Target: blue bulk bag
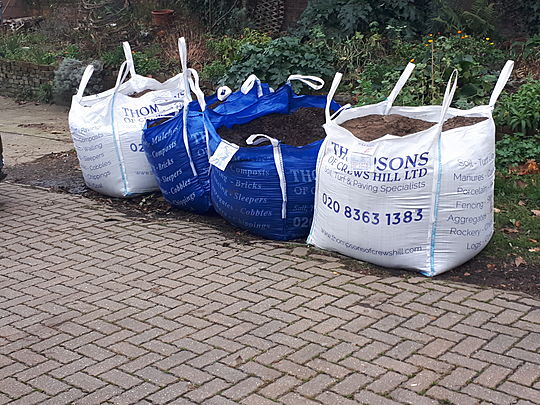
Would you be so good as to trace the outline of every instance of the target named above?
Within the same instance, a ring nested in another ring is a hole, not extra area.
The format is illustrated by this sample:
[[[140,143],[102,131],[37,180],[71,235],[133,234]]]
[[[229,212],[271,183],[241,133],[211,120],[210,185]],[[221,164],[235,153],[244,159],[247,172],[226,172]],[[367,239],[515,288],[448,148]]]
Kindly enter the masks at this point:
[[[164,121],[163,117],[147,122],[143,131],[142,142],[145,153],[154,173],[161,191],[166,201],[178,208],[198,213],[207,213],[211,208],[208,154],[205,130],[201,111],[205,106],[224,99],[226,100],[215,108],[224,113],[229,113],[235,109],[242,108],[256,101],[262,95],[270,92],[268,85],[261,84],[255,76],[250,76],[239,91],[229,95],[230,91],[217,94],[205,99],[199,87],[197,72],[192,69],[187,69],[187,63],[186,59],[187,51],[184,39],[180,37],[179,46],[186,91],[184,97],[184,106],[177,114]],[[197,100],[191,101],[190,89],[196,94]],[[227,96],[231,98],[231,104],[228,100]]]
[[[272,93],[262,97],[255,103],[241,110],[228,114],[210,110],[204,111],[204,119],[208,134],[208,143],[211,156],[210,162],[213,166],[210,171],[212,205],[217,212],[232,224],[266,238],[278,240],[288,240],[306,237],[309,232],[313,215],[316,159],[323,140],[299,147],[283,144],[279,141],[263,134],[255,134],[247,139],[247,143],[256,145],[269,140],[271,144],[252,148],[240,147],[222,139],[217,132],[218,128],[247,123],[257,118],[276,113],[289,114],[303,107],[314,107],[324,109],[326,104],[326,96],[296,95],[291,86],[291,80],[299,80],[319,90],[325,82],[318,78],[292,75],[284,86]],[[340,107],[334,101],[332,107],[335,111]]]

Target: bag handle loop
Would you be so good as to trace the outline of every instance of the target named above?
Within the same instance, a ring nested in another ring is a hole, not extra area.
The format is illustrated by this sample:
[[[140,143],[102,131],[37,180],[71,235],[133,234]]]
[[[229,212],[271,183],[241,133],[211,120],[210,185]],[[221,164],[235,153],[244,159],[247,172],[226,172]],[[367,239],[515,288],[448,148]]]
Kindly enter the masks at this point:
[[[119,71],[113,92],[113,94],[116,94],[120,86],[125,80],[127,77],[129,73],[129,63],[126,61],[124,61],[121,66],[119,70]]]
[[[495,86],[489,102],[489,107],[493,108],[503,90],[511,75],[514,65],[514,61],[508,60],[502,70],[500,74],[497,82]]]
[[[287,82],[288,84],[292,81],[299,81],[307,85],[311,88],[315,90],[319,90],[323,87],[325,83],[324,80],[318,77],[314,76],[310,76],[293,74],[288,77]]]
[[[178,45],[181,65],[183,81],[184,85],[184,104],[187,104],[192,101],[191,93],[189,89],[189,76],[187,64],[187,48],[186,41],[184,37],[180,37],[178,40]]]
[[[441,108],[441,114],[438,123],[438,125],[442,128],[446,115],[451,104],[453,100],[456,89],[457,89],[458,72],[455,68],[450,77],[446,87],[443,102]]]
[[[263,90],[261,82],[255,74],[251,74],[244,82],[240,87],[240,91],[244,94],[245,94],[249,93],[254,86],[257,85],[257,97],[261,97],[263,94]]]
[[[415,67],[415,64],[410,62],[406,67],[387,98],[387,105],[383,115],[388,115],[392,107],[395,100],[410,77]]]
[[[335,95],[337,88],[338,88],[342,78],[343,74],[339,72],[336,72],[330,89],[327,95],[326,102],[325,111],[326,123],[329,124],[333,118],[330,111],[331,104]]]
[[[123,50],[125,57],[126,61],[128,62],[130,74],[132,78],[133,77],[137,74],[135,70],[133,56],[131,48],[128,42],[126,41],[122,43]]]
[[[84,92],[88,84],[88,83],[92,76],[95,69],[93,65],[89,64],[86,68],[82,75],[78,90],[76,94],[76,97],[79,101],[83,96]]]
[[[285,173],[284,169],[283,158],[280,146],[280,141],[267,135],[263,134],[254,134],[247,138],[246,143],[249,145],[257,145],[269,140],[273,148],[273,155],[275,164],[279,179],[281,192],[282,196],[282,203],[281,218],[286,220],[287,214],[287,189]]]
[[[222,86],[218,88],[216,92],[217,93],[217,97],[219,101],[223,101],[225,100],[232,94],[232,90],[227,86]]]
[[[183,125],[182,126],[182,133],[184,145],[188,158],[191,170],[192,170],[193,176],[197,176],[197,171],[192,156],[189,143],[188,127],[187,122],[188,120],[189,104],[192,100],[190,88],[190,82],[194,81],[189,76],[194,74],[188,70],[187,63],[187,45],[184,37],[180,37],[178,40],[178,45],[182,72],[182,76],[184,87],[184,92],[182,114]],[[204,109],[205,106],[203,96],[203,103],[200,108]]]

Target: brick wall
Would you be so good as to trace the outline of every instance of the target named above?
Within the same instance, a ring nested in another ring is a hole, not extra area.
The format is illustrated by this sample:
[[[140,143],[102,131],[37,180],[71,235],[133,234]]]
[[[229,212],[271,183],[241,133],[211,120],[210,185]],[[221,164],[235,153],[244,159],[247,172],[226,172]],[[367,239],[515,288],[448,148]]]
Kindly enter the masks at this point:
[[[37,65],[28,62],[10,61],[0,59],[0,95],[11,97],[32,96],[36,96],[39,89],[46,85],[53,85],[55,66]]]

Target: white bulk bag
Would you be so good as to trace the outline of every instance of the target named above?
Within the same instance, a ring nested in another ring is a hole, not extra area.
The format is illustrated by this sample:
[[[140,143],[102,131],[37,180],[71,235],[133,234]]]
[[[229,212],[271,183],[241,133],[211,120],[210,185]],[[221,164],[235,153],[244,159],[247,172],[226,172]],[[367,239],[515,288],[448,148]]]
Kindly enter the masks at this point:
[[[393,107],[388,111],[386,102],[345,110],[334,120],[327,110],[327,120],[324,126],[327,136],[318,156],[315,213],[308,243],[382,266],[417,270],[428,276],[434,276],[466,262],[486,246],[493,233],[493,199],[495,144],[495,127],[492,117],[494,105],[511,73],[513,62],[509,61],[504,68],[488,105],[466,110],[449,108],[456,86],[456,77],[448,83],[442,106],[408,107]],[[402,137],[388,135],[370,142],[363,142],[339,125],[349,120],[372,114],[383,114],[387,112],[438,123],[429,129]],[[471,125],[442,132],[444,119],[456,116],[485,117],[484,121]],[[337,75],[327,100],[332,99],[341,78]]]
[[[92,75],[94,69],[91,65],[87,67],[83,75],[77,94],[73,96],[69,117],[69,124],[72,137],[86,185],[97,192],[115,197],[126,197],[136,194],[160,190],[144,152],[141,141],[142,130],[147,120],[178,110],[182,104],[183,84],[180,74],[162,83],[154,79],[138,75],[135,71],[129,43],[123,42],[126,59],[121,68],[114,88],[99,94],[88,96],[83,96],[84,91]],[[131,78],[124,82],[128,72]]]

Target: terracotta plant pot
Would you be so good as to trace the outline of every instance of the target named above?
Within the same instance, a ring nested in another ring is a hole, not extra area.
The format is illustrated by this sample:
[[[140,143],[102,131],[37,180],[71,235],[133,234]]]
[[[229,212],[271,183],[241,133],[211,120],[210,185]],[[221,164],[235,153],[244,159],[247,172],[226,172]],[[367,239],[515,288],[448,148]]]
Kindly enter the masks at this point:
[[[174,10],[170,9],[162,9],[158,10],[154,10],[150,13],[152,13],[152,21],[154,25],[161,26],[166,26],[171,24],[173,19]]]

